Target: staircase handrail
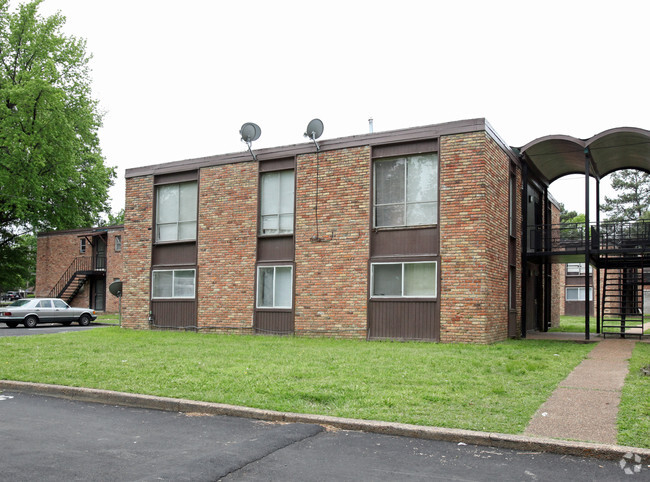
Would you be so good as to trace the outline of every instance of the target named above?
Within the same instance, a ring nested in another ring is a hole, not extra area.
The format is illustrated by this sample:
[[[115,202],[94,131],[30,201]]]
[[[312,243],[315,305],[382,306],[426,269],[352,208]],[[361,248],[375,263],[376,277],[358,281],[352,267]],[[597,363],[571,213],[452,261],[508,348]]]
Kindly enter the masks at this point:
[[[55,297],[59,298],[70,284],[78,272],[83,271],[93,271],[93,257],[85,256],[81,256],[73,259],[70,265],[63,274],[59,280],[49,292],[48,297]]]

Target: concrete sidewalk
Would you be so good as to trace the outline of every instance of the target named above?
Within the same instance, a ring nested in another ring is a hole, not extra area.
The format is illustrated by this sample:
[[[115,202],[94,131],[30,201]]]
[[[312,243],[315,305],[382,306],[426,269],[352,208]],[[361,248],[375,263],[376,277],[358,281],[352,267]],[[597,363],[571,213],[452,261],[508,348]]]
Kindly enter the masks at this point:
[[[584,361],[578,365],[558,387],[532,418],[524,435],[548,437],[616,445],[617,437],[616,419],[623,385],[628,372],[628,362],[636,342],[628,339],[606,339],[599,342]]]

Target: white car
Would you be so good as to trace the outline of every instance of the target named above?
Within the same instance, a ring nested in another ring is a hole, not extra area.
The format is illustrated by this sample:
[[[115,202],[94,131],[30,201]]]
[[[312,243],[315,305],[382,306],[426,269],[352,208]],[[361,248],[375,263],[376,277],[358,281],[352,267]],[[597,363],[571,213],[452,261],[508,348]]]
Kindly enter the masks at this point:
[[[60,323],[67,326],[73,322],[77,322],[82,326],[87,326],[92,321],[97,318],[95,311],[87,308],[79,308],[71,307],[61,299],[55,298],[34,298],[30,299],[20,299],[15,301],[6,307],[0,308],[0,323],[5,323],[8,327],[13,328],[17,327],[21,323],[28,328],[33,328],[40,323]]]

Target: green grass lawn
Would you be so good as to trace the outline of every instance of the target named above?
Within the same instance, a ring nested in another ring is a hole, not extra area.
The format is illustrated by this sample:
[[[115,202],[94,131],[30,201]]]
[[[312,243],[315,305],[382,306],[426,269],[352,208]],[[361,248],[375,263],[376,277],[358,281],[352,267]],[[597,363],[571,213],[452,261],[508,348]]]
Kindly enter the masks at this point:
[[[619,444],[650,448],[650,376],[646,376],[641,373],[641,368],[650,366],[650,344],[644,343],[637,343],[629,363],[629,372],[623,389],[621,401],[619,408],[618,421],[619,431],[618,440]]]
[[[548,329],[551,332],[573,332],[584,333],[585,329],[585,320],[584,316],[574,316],[562,315],[560,318],[560,326]],[[596,333],[596,317],[590,317],[590,333]],[[630,323],[630,326],[639,326],[641,323]],[[650,317],[646,316],[645,317],[647,327]],[[645,333],[650,333],[650,328],[645,331]]]
[[[428,343],[369,342],[349,340],[227,335],[123,330],[116,326],[81,332],[0,338],[0,378],[6,379],[88,387],[233,404],[267,409],[508,433],[521,433],[538,407],[591,349],[591,345],[543,341],[509,341],[493,345],[448,345]]]
[[[119,325],[119,314],[117,313],[102,313],[104,314],[99,314],[97,320],[95,321],[96,323],[111,324]]]

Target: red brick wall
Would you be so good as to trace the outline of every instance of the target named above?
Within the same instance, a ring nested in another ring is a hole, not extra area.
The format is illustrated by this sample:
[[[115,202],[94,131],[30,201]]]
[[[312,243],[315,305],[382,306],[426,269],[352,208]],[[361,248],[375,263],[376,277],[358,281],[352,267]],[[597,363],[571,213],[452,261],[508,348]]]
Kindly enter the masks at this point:
[[[255,294],[254,282],[256,259],[257,199],[258,165],[252,162],[207,167],[200,170],[198,249],[198,325],[201,331],[218,331],[225,330],[252,331]]]
[[[122,241],[122,247],[124,259],[123,293],[122,304],[122,325],[131,328],[148,328],[148,321],[150,293],[150,276],[153,216],[153,175],[126,179],[125,232]]]
[[[508,219],[509,159],[485,132],[441,137],[440,142],[440,210],[441,262],[441,342],[469,342],[488,343],[505,339],[507,335],[508,311],[507,303],[508,297]]]
[[[296,198],[295,307],[295,334],[317,335],[321,334],[358,337],[366,337],[369,242],[370,168],[371,163],[369,146],[298,156],[297,163]],[[316,195],[318,191],[318,234],[322,241],[311,240],[317,235],[316,220]],[[318,190],[315,185],[318,169]]]
[[[565,283],[565,265],[561,263],[551,264],[551,327],[556,327],[560,325],[560,316],[564,314],[564,305],[565,291],[564,287]],[[551,224],[557,225],[560,224],[560,208],[551,202]]]

